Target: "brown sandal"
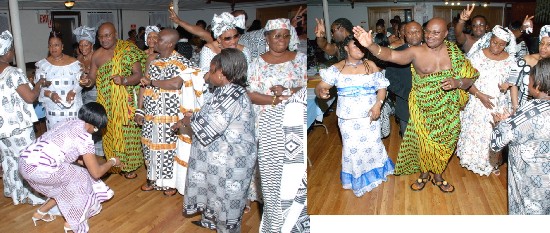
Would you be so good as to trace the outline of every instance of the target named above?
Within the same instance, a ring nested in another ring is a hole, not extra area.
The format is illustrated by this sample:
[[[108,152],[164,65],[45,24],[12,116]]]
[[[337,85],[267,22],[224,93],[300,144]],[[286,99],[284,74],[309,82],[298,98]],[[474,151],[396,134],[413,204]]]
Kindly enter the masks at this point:
[[[144,191],[150,191],[154,190],[154,181],[150,180],[147,180],[146,183],[141,186],[141,190]]]
[[[163,194],[166,196],[174,196],[177,192],[178,191],[174,188],[168,188],[170,189],[164,190]]]
[[[424,178],[418,178],[414,183],[410,185],[411,190],[415,191],[419,191],[423,190],[423,188],[427,185],[425,184],[431,180],[431,176],[429,174],[428,177]],[[415,187],[416,184],[416,189]],[[421,185],[423,186],[420,186]]]
[[[127,179],[135,179],[137,177],[137,173],[133,172],[121,172],[122,175]]]
[[[448,183],[447,181],[443,180],[439,181],[435,181],[435,180],[436,179],[432,180],[432,184],[439,187],[438,188],[443,192],[446,193],[450,193],[454,191],[455,190],[454,186]],[[446,189],[442,188],[445,187],[446,187]]]

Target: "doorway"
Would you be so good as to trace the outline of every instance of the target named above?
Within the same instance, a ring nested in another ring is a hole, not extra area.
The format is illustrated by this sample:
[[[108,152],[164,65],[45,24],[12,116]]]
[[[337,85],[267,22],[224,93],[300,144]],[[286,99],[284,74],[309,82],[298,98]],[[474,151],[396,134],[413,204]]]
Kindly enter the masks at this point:
[[[56,31],[61,32],[63,45],[63,53],[72,56],[76,56],[75,52],[76,52],[73,46],[77,43],[76,38],[72,32],[76,27],[80,26],[81,19],[80,12],[64,11],[57,11],[51,13],[52,21],[52,30]]]

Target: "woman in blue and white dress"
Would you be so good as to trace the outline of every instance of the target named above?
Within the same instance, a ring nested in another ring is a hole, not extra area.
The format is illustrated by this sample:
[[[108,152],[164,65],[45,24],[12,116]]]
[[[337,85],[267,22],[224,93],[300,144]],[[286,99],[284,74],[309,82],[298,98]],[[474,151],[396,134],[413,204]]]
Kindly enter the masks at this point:
[[[343,142],[341,179],[344,189],[352,189],[355,195],[359,197],[370,191],[387,179],[386,177],[394,172],[394,164],[388,156],[381,139],[380,110],[386,95],[386,87],[390,84],[377,66],[371,60],[363,60],[364,54],[358,46],[362,46],[351,36],[344,40],[344,49],[347,54],[347,58],[326,69],[320,70],[321,81],[316,88],[316,94],[318,98],[325,99],[329,98],[329,88],[337,86],[338,100],[336,113],[338,117],[338,123],[341,133]]]
[[[56,32],[52,32],[49,37],[48,44],[49,56],[37,62],[36,65],[37,71],[35,80],[42,78],[46,79],[48,83],[47,87],[43,88],[38,100],[43,103],[46,111],[46,124],[48,130],[52,129],[57,123],[73,119],[77,119],[77,115],[78,111],[83,104],[81,95],[82,89],[79,82],[82,72],[80,62],[73,57],[63,54],[63,45],[61,35]]]

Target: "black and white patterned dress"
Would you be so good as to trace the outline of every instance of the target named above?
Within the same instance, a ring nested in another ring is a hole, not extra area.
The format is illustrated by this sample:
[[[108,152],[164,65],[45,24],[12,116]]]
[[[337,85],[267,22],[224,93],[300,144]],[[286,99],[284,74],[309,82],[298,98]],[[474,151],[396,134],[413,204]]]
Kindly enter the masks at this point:
[[[264,111],[259,123],[259,146],[258,161],[260,170],[261,184],[264,200],[264,210],[260,227],[260,232],[264,233],[273,232],[309,232],[309,217],[307,213],[307,159],[305,151],[306,142],[306,88],[302,88],[286,102]]]

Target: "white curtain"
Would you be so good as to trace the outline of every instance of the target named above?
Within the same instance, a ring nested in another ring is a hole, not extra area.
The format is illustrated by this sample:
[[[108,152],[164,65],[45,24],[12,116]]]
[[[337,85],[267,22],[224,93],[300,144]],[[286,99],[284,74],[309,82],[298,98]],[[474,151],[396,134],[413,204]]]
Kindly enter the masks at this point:
[[[96,28],[97,29],[102,23],[106,22],[110,22],[115,23],[114,20],[114,16],[113,12],[87,12],[87,20],[88,24],[87,26]]]
[[[164,11],[165,12],[149,12],[149,25],[159,25],[159,23],[161,27],[171,27],[170,21],[169,19],[168,12]]]

